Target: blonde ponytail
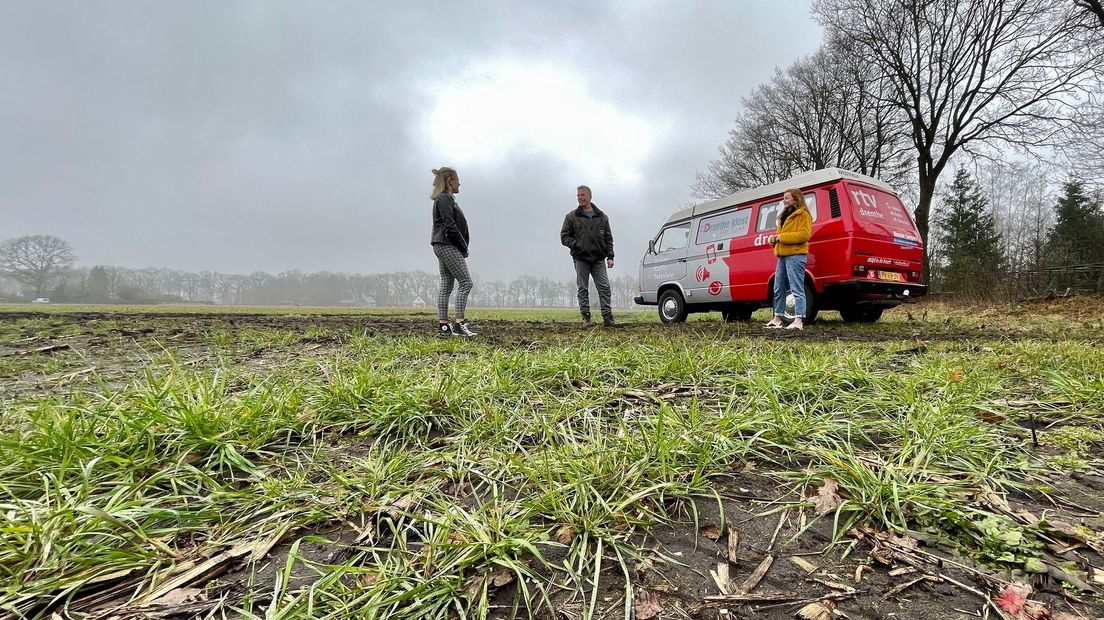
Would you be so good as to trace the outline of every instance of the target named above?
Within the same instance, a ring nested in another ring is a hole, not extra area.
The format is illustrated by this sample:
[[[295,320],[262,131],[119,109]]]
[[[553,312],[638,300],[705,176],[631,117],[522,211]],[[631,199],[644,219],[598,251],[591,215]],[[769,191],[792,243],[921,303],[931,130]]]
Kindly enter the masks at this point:
[[[451,193],[448,183],[449,179],[456,175],[456,171],[448,167],[442,167],[431,171],[434,176],[433,189],[430,197],[433,201],[440,195],[444,193]]]

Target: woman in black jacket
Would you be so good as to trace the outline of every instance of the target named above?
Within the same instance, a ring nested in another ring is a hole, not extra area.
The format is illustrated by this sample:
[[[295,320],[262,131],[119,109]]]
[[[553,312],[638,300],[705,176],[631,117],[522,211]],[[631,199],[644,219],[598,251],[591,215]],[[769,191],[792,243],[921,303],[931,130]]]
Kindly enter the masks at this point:
[[[469,232],[466,219],[454,197],[461,190],[457,172],[447,166],[432,171],[434,175],[432,198],[433,202],[433,225],[431,243],[439,262],[440,286],[437,302],[439,318],[438,335],[444,336],[453,335],[471,337],[477,334],[470,330],[464,315],[468,295],[473,285],[466,263],[468,255]],[[450,326],[448,315],[448,302],[456,281],[459,285],[455,303],[455,322]]]

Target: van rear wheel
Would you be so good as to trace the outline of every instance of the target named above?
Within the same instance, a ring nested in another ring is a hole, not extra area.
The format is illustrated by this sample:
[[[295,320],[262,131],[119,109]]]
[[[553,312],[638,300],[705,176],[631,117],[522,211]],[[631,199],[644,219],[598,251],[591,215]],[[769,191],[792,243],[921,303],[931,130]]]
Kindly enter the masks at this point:
[[[658,311],[662,323],[680,323],[685,321],[687,317],[687,310],[685,301],[679,291],[675,289],[668,289],[659,295],[658,306]]]
[[[750,321],[753,311],[751,307],[733,304],[722,310],[722,316],[725,322],[745,322]]]
[[[885,308],[865,306],[867,307],[852,305],[844,307],[840,309],[841,318],[846,322],[875,323],[882,315]]]

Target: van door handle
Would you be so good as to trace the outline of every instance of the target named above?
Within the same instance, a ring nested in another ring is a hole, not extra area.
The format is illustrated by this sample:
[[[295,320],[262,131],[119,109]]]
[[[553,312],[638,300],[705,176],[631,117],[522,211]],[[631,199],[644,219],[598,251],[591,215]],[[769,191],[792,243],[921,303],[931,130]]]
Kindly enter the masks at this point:
[[[678,259],[677,262],[683,263],[687,262],[687,259],[683,258],[682,259]]]

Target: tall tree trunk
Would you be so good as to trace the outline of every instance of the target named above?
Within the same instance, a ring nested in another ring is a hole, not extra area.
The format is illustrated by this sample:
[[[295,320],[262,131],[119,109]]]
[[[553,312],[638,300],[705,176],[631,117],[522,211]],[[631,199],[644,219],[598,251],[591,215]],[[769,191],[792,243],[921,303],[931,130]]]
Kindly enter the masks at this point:
[[[929,245],[929,228],[930,212],[938,178],[938,171],[932,171],[926,161],[922,157],[918,167],[918,183],[919,195],[917,207],[914,211],[914,219],[922,240],[924,253],[922,262],[923,280],[925,284],[930,284],[931,270],[931,253]]]

